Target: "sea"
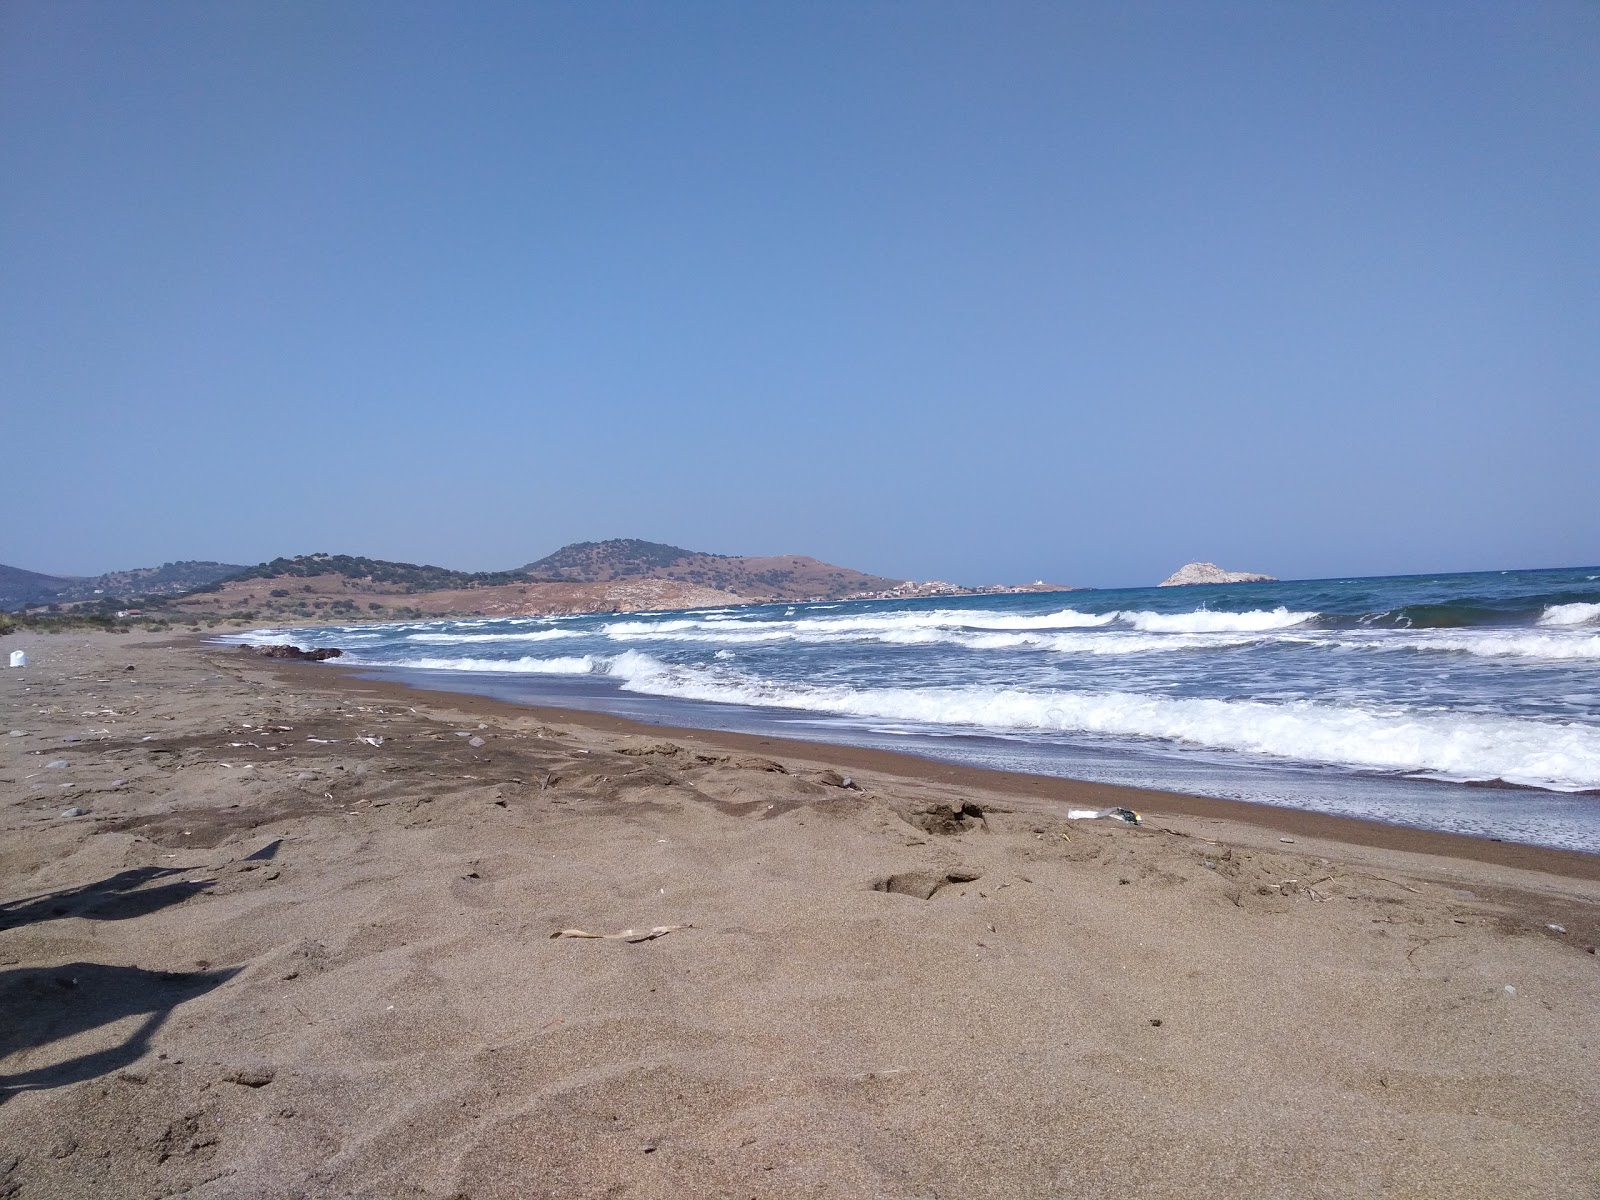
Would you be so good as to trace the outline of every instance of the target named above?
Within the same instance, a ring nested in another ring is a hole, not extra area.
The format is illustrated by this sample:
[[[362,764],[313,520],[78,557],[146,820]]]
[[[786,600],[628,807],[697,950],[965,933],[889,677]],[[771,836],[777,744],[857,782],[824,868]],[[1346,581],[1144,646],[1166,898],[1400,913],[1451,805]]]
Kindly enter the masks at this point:
[[[340,668],[429,688],[478,693],[518,703],[600,711],[662,725],[748,732],[890,749],[978,766],[1163,789],[1361,817],[1389,823],[1600,853],[1600,567],[892,600],[802,603],[645,613],[429,621],[255,630],[227,640],[342,647]]]

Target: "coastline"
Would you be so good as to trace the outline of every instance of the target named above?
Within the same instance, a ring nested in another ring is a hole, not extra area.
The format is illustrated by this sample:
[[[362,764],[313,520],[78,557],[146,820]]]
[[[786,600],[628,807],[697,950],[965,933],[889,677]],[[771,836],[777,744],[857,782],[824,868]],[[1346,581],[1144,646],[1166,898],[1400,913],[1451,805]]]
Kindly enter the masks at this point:
[[[283,672],[282,679],[300,684],[310,681],[379,699],[445,696],[453,707],[468,715],[529,716],[550,724],[581,727],[605,734],[685,740],[744,753],[770,753],[896,778],[982,790],[1077,808],[1127,807],[1154,816],[1189,818],[1347,846],[1482,863],[1600,882],[1600,855],[1250,802],[945,762],[911,753],[789,737],[647,723],[593,711],[521,704],[443,687],[414,687],[402,682],[360,676],[361,667],[259,659],[265,669]]]
[[[886,751],[653,726],[370,680],[330,665],[270,661],[191,637],[92,634],[9,639],[33,661],[0,677],[0,1012],[0,1187],[20,1196],[449,1197],[757,1195],[783,1197],[1271,1196],[1314,1178],[1319,1196],[1585,1195],[1600,1186],[1600,1088],[1583,1050],[1600,1039],[1594,996],[1600,897],[1593,856],[1164,793],[958,767]],[[1140,808],[1144,826],[1067,819],[1069,806]]]

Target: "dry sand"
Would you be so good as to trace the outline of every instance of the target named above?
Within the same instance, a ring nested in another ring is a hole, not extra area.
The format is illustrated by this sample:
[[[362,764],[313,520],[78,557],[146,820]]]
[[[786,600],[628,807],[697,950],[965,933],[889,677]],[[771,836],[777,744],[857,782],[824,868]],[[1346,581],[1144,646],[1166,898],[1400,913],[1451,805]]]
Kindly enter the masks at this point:
[[[1066,820],[1067,808],[1129,798],[1112,788],[946,768],[889,755],[713,734],[642,732],[625,724],[362,682],[334,665],[269,664],[237,652],[132,635],[7,638],[34,660],[0,682],[0,1197],[582,1197],[1592,1196],[1600,1194],[1600,1003],[1600,860],[1144,793],[1145,827]],[[652,941],[551,938],[564,928],[606,933],[676,926]]]

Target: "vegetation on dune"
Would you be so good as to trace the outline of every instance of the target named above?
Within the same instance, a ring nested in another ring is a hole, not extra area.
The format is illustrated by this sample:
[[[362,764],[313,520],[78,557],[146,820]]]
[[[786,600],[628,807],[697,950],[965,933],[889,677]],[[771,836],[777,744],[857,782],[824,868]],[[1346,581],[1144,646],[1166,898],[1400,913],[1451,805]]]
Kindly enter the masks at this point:
[[[130,618],[94,607],[77,607],[59,611],[15,613],[0,613],[0,636],[21,632],[48,633],[103,631],[126,633],[133,629],[164,630],[171,628],[171,622],[162,616],[154,614]]]
[[[0,608],[25,608],[52,603],[96,602],[107,598],[119,604],[128,602],[132,597],[169,596],[178,595],[225,578],[243,569],[240,565],[205,561],[179,561],[165,563],[160,566],[110,572],[92,577],[56,577],[0,565]]]
[[[546,581],[588,581],[650,575],[654,571],[671,567],[685,560],[716,559],[726,557],[688,550],[680,547],[637,539],[610,539],[605,541],[572,543],[543,558],[521,568],[520,574],[531,579]]]
[[[222,583],[255,579],[270,580],[289,577],[304,578],[333,575],[420,592],[503,585],[526,581],[516,572],[463,572],[437,566],[387,561],[358,556],[317,554],[282,557],[245,569],[218,583],[193,590],[190,594],[220,591]]]

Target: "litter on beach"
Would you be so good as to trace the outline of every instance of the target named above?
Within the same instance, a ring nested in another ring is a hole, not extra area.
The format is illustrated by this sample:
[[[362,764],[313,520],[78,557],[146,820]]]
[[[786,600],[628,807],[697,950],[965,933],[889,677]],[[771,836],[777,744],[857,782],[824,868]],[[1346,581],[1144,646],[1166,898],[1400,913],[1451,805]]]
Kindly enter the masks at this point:
[[[1067,814],[1068,819],[1074,820],[1097,819],[1103,818],[1115,820],[1134,825],[1142,824],[1142,819],[1139,813],[1121,806],[1097,810],[1083,809],[1071,809]]]
[[[551,935],[552,940],[562,938],[604,940],[621,940],[633,943],[643,942],[656,939],[676,930],[693,927],[690,924],[660,926],[645,930],[626,929],[615,933],[605,934],[593,933],[578,929],[566,929],[557,931]]]

